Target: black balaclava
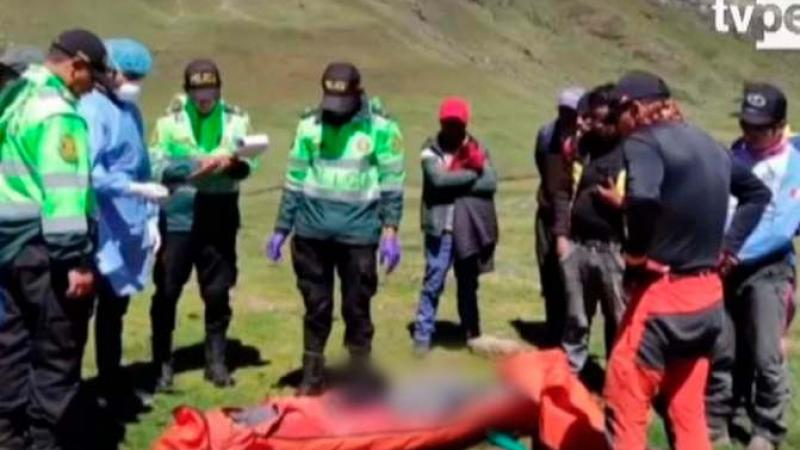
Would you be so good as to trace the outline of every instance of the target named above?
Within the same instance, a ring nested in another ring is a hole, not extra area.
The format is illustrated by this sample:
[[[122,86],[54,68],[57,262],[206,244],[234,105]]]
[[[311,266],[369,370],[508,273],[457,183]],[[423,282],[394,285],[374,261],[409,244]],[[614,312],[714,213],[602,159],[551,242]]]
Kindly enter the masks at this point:
[[[362,106],[362,102],[360,98],[359,99],[351,110],[341,112],[337,112],[324,110],[322,112],[322,121],[326,124],[338,128],[350,122],[360,110]]]
[[[444,151],[453,152],[459,149],[463,144],[467,136],[466,125],[460,121],[456,120],[445,120],[441,122],[441,127],[437,137],[438,144]]]

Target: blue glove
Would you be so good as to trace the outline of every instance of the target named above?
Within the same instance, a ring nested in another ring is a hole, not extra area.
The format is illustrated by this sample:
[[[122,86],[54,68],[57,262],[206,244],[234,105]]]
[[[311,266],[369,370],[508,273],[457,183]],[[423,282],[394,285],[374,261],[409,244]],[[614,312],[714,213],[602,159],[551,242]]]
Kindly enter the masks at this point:
[[[285,231],[275,231],[271,237],[266,244],[265,251],[266,257],[270,260],[274,262],[279,262],[282,258],[282,247],[286,240],[288,235]]]
[[[402,252],[399,240],[395,234],[387,237],[383,237],[381,240],[379,250],[380,260],[380,264],[386,267],[386,273],[388,274],[393,272],[399,264],[402,256]]]

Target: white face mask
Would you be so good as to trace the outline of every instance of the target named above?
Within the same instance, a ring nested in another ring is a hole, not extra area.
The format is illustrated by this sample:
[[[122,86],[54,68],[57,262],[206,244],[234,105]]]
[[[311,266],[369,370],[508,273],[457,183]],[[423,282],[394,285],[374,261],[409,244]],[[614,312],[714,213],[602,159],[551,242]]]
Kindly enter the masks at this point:
[[[140,84],[128,82],[124,82],[117,90],[116,93],[117,97],[121,100],[134,103],[137,103],[141,95],[142,88]]]

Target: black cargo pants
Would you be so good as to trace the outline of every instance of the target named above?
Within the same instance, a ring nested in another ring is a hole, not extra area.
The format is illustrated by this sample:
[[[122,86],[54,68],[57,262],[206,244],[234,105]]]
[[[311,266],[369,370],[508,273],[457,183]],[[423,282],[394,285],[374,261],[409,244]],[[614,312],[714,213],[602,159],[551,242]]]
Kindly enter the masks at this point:
[[[68,267],[61,267],[50,260],[46,246],[42,243],[31,243],[24,247],[12,262],[0,268],[0,447],[4,450],[52,450],[85,448],[78,442],[81,435],[80,426],[83,406],[77,397],[81,381],[81,364],[93,304],[92,298],[78,299],[66,298]]]
[[[371,299],[376,294],[378,281],[375,245],[351,245],[328,241],[309,239],[295,236],[292,241],[292,255],[294,268],[297,278],[297,285],[303,297],[306,311],[304,318],[304,351],[308,354],[320,355],[324,353],[325,345],[332,329],[334,290],[334,271],[339,275],[342,300],[342,315],[346,326],[344,344],[353,356],[366,356],[370,354],[374,328],[371,317]]]
[[[562,270],[556,248],[556,239],[551,230],[552,224],[551,211],[543,211],[541,207],[537,212],[536,219],[536,253],[540,279],[541,293],[544,299],[546,322],[550,344],[555,344],[560,342],[565,327],[567,306]]]
[[[198,194],[195,200],[194,222],[191,232],[164,232],[163,243],[154,268],[155,291],[150,310],[153,344],[153,359],[158,362],[168,361],[171,351],[171,336],[175,326],[177,304],[194,266],[196,270],[201,297],[205,305],[205,330],[207,335],[226,332],[232,316],[230,304],[230,291],[236,283],[237,271],[236,239],[239,226],[238,194]]]

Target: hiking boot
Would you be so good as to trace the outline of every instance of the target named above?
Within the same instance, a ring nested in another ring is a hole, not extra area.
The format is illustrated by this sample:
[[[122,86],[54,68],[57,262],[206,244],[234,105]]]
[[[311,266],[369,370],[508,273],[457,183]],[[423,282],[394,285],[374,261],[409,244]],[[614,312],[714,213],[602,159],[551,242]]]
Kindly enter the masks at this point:
[[[296,396],[320,396],[324,391],[324,357],[322,354],[310,353],[304,353],[302,365],[302,379],[296,392]]]
[[[764,437],[758,435],[754,435],[751,439],[747,447],[747,450],[776,450],[777,447],[770,441]]]
[[[205,350],[206,364],[204,378],[218,388],[224,388],[233,386],[235,381],[230,374],[225,361],[226,351],[226,337],[224,332],[215,332],[211,333],[207,332],[205,342]]]
[[[156,392],[169,392],[172,390],[174,377],[174,368],[171,360],[158,363],[154,363],[158,372],[155,387]]]
[[[151,339],[151,349],[153,360],[153,366],[156,373],[156,381],[155,388],[156,392],[167,392],[171,390],[173,385],[174,372],[171,353],[172,341],[172,333],[154,333]]]

